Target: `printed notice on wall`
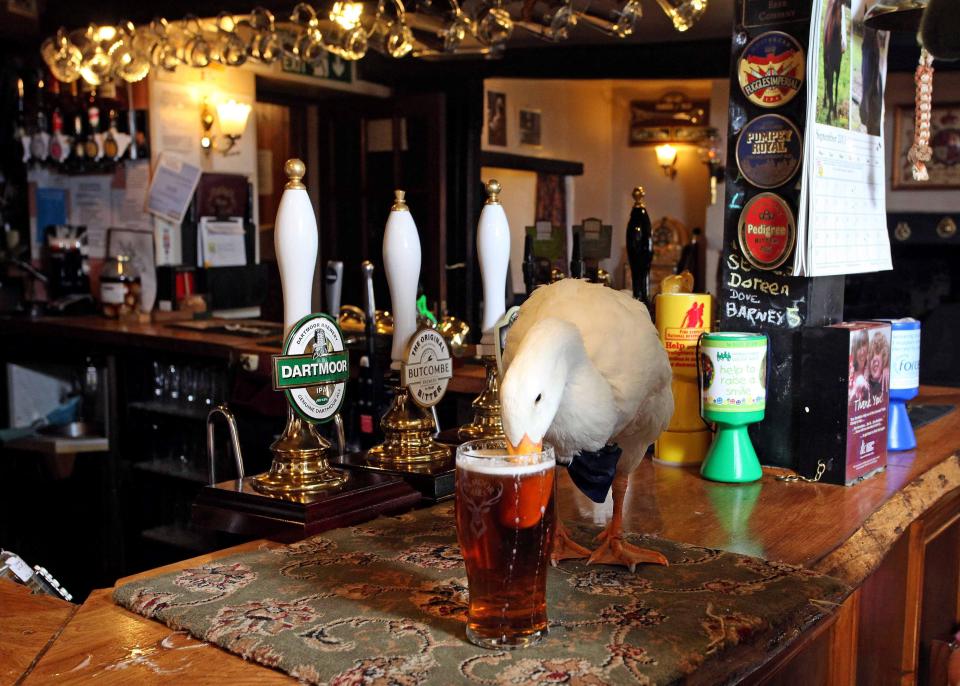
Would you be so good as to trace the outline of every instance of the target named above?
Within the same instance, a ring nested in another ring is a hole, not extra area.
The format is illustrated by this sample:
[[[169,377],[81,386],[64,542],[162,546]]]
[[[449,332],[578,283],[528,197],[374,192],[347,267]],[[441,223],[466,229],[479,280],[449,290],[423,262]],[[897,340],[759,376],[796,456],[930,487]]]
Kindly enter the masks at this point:
[[[107,175],[94,175],[92,176],[75,176],[70,178],[71,220],[73,224],[86,226],[89,256],[93,258],[103,258],[106,254],[106,234],[111,222],[111,193],[112,177]]]
[[[152,219],[145,209],[146,200],[150,179],[150,166],[148,161],[144,160],[129,161],[122,165],[115,176],[112,192],[111,226],[141,230],[152,230]]]
[[[201,170],[197,167],[186,163],[175,156],[165,152],[160,155],[149,190],[147,208],[150,213],[178,224],[182,222],[200,178]]]
[[[883,122],[883,96],[886,73],[888,34],[868,28],[863,23],[866,0],[815,0],[807,67],[807,129],[797,242],[793,266],[795,275],[820,276],[888,270],[892,268],[886,221]]]

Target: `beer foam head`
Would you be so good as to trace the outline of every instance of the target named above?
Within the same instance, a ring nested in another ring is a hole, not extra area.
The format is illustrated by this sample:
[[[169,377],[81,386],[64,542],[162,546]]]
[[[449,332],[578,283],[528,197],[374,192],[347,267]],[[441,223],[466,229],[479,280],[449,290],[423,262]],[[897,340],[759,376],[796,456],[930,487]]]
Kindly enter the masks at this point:
[[[537,473],[555,466],[555,461],[551,450],[539,456],[523,456],[515,457],[507,455],[504,451],[490,450],[477,450],[468,455],[458,454],[456,462],[458,468],[475,473],[494,476],[519,476]]]
[[[543,445],[539,451],[520,455],[512,455],[508,453],[506,439],[479,439],[462,444],[457,450],[456,459],[456,467],[476,473],[498,476],[516,476],[540,472],[555,465],[554,451],[551,445]]]

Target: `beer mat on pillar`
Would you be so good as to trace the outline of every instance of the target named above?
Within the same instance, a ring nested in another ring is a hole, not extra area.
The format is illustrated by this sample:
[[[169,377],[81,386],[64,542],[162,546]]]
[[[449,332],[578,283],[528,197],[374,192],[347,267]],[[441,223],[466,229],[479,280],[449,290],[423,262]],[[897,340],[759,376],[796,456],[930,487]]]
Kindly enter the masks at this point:
[[[630,683],[672,683],[698,670],[715,684],[734,677],[747,663],[737,655],[768,653],[839,604],[851,589],[841,581],[790,565],[649,537],[633,537],[667,556],[670,567],[642,566],[633,574],[622,568],[567,562],[548,573],[549,636],[541,645],[521,651],[490,651],[469,644],[464,638],[468,583],[456,539],[452,503],[328,532],[291,545],[245,552],[190,568],[129,583],[115,589],[114,599],[122,606],[251,660],[283,671],[306,682],[330,684],[496,684],[563,683],[591,686]],[[573,536],[587,545],[597,530],[573,529]]]
[[[942,417],[954,410],[955,406],[951,404],[916,404],[908,406],[908,415],[913,428],[917,429]]]

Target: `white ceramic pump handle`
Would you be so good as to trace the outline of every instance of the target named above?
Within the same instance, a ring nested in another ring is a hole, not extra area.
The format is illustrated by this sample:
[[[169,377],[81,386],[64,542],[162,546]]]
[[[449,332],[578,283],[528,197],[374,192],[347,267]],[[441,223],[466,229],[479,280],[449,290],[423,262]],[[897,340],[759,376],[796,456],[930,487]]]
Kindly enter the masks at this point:
[[[499,197],[502,188],[497,180],[491,180],[485,185],[488,197],[480,215],[476,237],[477,253],[479,261],[483,288],[482,347],[493,345],[493,327],[506,311],[505,298],[506,279],[510,256],[510,231],[508,221]],[[484,354],[494,354],[483,350]]]
[[[416,297],[421,265],[421,248],[418,231],[404,198],[405,192],[398,189],[395,193],[395,200],[386,223],[382,250],[386,278],[388,283],[393,314],[393,338],[391,351],[392,369],[399,369],[405,353],[405,349],[417,326]]]
[[[318,247],[318,230],[313,208],[302,179],[305,174],[305,165],[300,159],[290,159],[285,163],[284,170],[288,180],[280,201],[275,222],[275,249],[280,276],[284,308],[284,331],[286,335],[296,322],[312,312],[311,297]]]

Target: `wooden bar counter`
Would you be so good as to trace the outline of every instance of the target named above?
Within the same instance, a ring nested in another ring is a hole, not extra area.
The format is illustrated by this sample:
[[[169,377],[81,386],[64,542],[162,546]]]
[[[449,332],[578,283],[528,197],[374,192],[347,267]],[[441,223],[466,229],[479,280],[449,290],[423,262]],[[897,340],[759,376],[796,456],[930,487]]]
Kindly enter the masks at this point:
[[[735,486],[705,482],[695,470],[664,467],[645,461],[633,477],[627,500],[627,528],[683,542],[793,563],[840,578],[855,588],[846,601],[811,629],[784,642],[778,652],[736,656],[738,670],[749,659],[748,683],[821,684],[925,684],[930,640],[946,637],[960,617],[960,410],[955,410],[917,430],[919,446],[915,451],[892,454],[887,471],[853,487],[777,480],[780,470],[766,469],[761,483]],[[115,606],[109,589],[93,592],[50,646],[38,647],[39,660],[23,662],[25,683],[82,683],[95,675],[98,683],[268,683],[291,680],[284,675],[248,662]],[[609,506],[596,506],[574,489],[564,473],[560,481],[560,513],[567,519],[603,524],[610,515]],[[119,580],[117,584],[273,543],[258,541]],[[960,405],[959,389],[925,387],[916,403]],[[16,612],[2,614],[4,623],[19,620]]]
[[[223,326],[251,324],[249,320],[226,320],[218,319],[157,322],[119,321],[96,315],[76,316],[27,318],[23,317],[0,317],[0,344],[19,345],[26,340],[42,348],[46,345],[60,346],[64,340],[101,352],[128,349],[163,352],[216,359],[239,366],[245,370],[270,374],[270,356],[280,353],[282,332],[277,324],[276,332],[261,337],[223,332]],[[485,383],[485,368],[478,363],[457,365],[448,387],[449,392],[475,395],[483,390]]]

